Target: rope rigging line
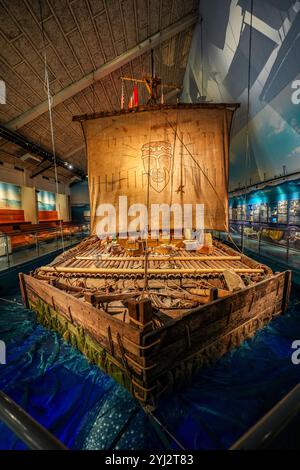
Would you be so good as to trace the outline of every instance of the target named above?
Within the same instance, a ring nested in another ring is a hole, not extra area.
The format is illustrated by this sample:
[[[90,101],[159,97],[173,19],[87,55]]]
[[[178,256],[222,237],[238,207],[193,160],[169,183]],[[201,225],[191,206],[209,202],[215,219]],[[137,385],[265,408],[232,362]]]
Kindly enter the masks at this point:
[[[249,152],[250,148],[249,133],[250,110],[250,99],[251,77],[251,66],[252,44],[253,21],[253,6],[254,0],[251,0],[250,15],[250,20],[249,41],[248,64],[248,76],[247,99],[247,110],[246,133],[246,171],[247,169],[248,171],[249,161]],[[247,188],[247,171],[246,172],[246,181],[245,188]]]
[[[247,207],[246,203],[247,181],[247,176],[249,172],[250,162],[250,154],[249,156],[250,148],[249,128],[250,118],[250,99],[251,77],[251,67],[252,45],[253,21],[253,10],[254,0],[251,0],[250,7],[250,23],[249,38],[248,61],[248,70],[247,103],[247,107],[246,130],[246,141],[245,164],[246,169],[245,174],[245,187],[244,202],[245,208]],[[247,213],[247,208],[246,211]],[[246,212],[245,215],[246,217]]]
[[[170,198],[170,206],[172,205],[173,201],[173,195],[174,175],[174,169],[175,153],[176,143],[178,126],[178,122],[179,112],[177,107],[176,120],[176,127],[174,132],[173,147],[172,157],[171,170]],[[168,123],[167,119],[166,122]]]
[[[42,10],[42,0],[39,0],[40,17],[41,25],[42,38],[43,42],[44,66],[44,91],[46,92],[48,101],[48,107],[50,127],[51,139],[52,150],[55,181],[56,192],[57,196],[59,192],[57,166],[55,146],[54,128],[53,124],[52,107],[53,100],[50,89],[49,75],[48,72],[47,57],[45,45],[45,35],[43,19]],[[64,252],[65,248],[63,230],[62,223],[60,205],[59,203],[58,205],[60,221],[60,228],[62,245],[62,249]]]
[[[177,131],[177,137],[180,142],[183,146],[193,161],[197,166],[202,174],[206,179],[216,195],[218,199],[222,205],[225,210],[225,206],[218,193],[215,188],[214,184],[213,183],[210,179],[205,173],[198,162],[194,157],[193,155],[184,142],[183,139],[180,138]],[[172,128],[173,132],[175,132],[175,130],[171,122],[170,122],[167,117],[166,120],[171,128]]]
[[[203,37],[203,17],[201,17],[200,22],[200,37],[201,45],[200,49],[201,59],[201,99],[203,99],[204,95],[204,56]]]
[[[150,197],[150,156],[151,144],[150,146],[151,138],[151,124],[152,122],[150,117],[149,141],[148,166],[147,169],[147,193],[146,197],[147,217],[147,231],[146,235],[145,252],[144,273],[144,285],[143,289],[142,296],[144,296],[145,292],[149,290],[148,280],[148,276],[149,254],[148,240],[149,234],[149,219]]]
[[[227,232],[227,240],[233,244],[237,250],[238,251],[241,253],[243,253],[243,252],[234,241],[230,232]]]

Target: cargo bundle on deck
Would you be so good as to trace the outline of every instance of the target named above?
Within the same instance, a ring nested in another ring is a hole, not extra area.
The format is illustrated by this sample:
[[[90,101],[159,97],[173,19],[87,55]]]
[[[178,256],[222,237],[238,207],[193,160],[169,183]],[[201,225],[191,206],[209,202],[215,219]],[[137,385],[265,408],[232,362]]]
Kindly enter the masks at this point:
[[[211,238],[212,231],[228,231],[227,202],[229,134],[233,114],[237,104],[210,104],[149,106],[131,111],[76,117],[82,123],[87,145],[91,210],[91,236],[75,247],[66,251],[51,263],[38,269],[29,276],[20,274],[20,284],[25,305],[35,311],[40,322],[56,331],[91,360],[125,387],[145,406],[155,406],[159,397],[192,376],[200,367],[208,365],[253,334],[276,316],[285,312],[288,302],[291,279],[290,271],[274,274],[270,268]],[[162,204],[169,207],[192,207],[191,226],[185,229],[185,239],[179,239],[178,217],[170,216],[170,230],[166,234],[160,218],[147,213],[146,230],[135,236],[130,232],[139,205],[161,209]],[[103,237],[103,219],[110,206],[114,207],[116,224],[107,236]],[[197,226],[199,214],[203,219],[205,232],[200,241]],[[130,221],[124,219],[124,206],[120,207],[120,200],[125,197]],[[194,209],[197,204],[204,209],[203,213]]]

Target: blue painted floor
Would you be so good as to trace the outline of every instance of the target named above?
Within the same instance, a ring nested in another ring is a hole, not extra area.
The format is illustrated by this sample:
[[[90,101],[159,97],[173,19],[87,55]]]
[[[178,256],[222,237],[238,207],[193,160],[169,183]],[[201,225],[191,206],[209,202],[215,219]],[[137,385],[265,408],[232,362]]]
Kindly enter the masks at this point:
[[[72,449],[153,449],[178,448],[177,444],[162,431],[158,432],[153,423],[131,396],[95,366],[91,366],[83,356],[66,343],[55,333],[47,330],[36,322],[34,313],[24,309],[17,290],[0,300],[0,339],[7,343],[7,365],[0,365],[0,388],[20,404],[35,418]],[[161,402],[156,414],[160,421],[186,449],[226,449],[292,388],[300,381],[300,367],[291,363],[291,342],[300,338],[300,291],[294,290],[288,312],[285,316],[276,319],[253,338],[221,359],[214,367],[204,369],[186,386]],[[24,449],[23,444],[0,422],[0,449]]]

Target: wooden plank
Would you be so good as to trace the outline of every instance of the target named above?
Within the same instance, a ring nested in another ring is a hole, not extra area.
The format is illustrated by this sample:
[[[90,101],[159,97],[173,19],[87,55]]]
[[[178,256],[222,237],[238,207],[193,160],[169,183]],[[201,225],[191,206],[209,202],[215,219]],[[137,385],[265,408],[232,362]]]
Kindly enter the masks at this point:
[[[282,308],[284,314],[286,310],[287,309],[290,295],[291,288],[292,272],[291,270],[285,272],[285,278],[283,295],[282,304]]]
[[[86,328],[84,328],[90,337],[110,354],[111,348],[113,342],[114,355],[115,359],[120,361],[120,365],[122,360],[122,355],[118,345],[116,336],[113,337],[110,329],[110,337],[107,331],[104,336],[103,332],[99,332],[98,330],[93,332]],[[133,373],[137,376],[143,375],[141,371],[144,366],[145,362],[144,358],[138,356],[136,350],[134,354],[130,351],[134,348],[136,349],[134,343],[132,348],[126,348],[126,354],[133,359],[140,366],[135,367],[134,362],[131,368]],[[30,301],[33,305],[39,300],[41,299],[31,288],[27,286],[28,297]],[[70,310],[68,314],[60,309],[59,314],[63,317],[70,323],[80,326],[82,326],[82,322],[80,325],[76,322],[73,322],[73,318]],[[54,299],[54,306],[50,305],[51,309],[56,307]]]
[[[256,314],[246,321],[244,321],[237,325],[231,327],[227,325],[225,328],[213,331],[211,330],[217,325],[212,324],[209,331],[202,331],[197,342],[192,343],[189,349],[185,348],[186,343],[186,339],[184,338],[174,345],[170,345],[159,352],[156,358],[154,357],[146,361],[146,365],[149,366],[153,363],[156,364],[156,368],[151,369],[151,375],[147,373],[147,369],[146,368],[145,378],[146,382],[150,383],[164,376],[170,370],[194,355],[198,354],[206,348],[208,348],[218,342],[223,342],[225,352],[229,351],[233,346],[229,343],[231,334],[241,329],[252,321],[262,322],[263,327],[271,316],[274,309],[272,305],[267,308],[258,310]],[[248,338],[253,334],[249,333]]]
[[[220,318],[212,318],[212,321],[204,323],[197,330],[191,331],[186,323],[185,326],[189,332],[189,347],[187,347],[186,331],[171,342],[168,341],[170,336],[168,330],[161,339],[160,347],[153,351],[149,357],[146,357],[146,366],[150,366],[156,364],[155,370],[152,370],[151,375],[147,377],[147,380],[152,380],[163,371],[166,371],[173,367],[174,363],[182,359],[182,360],[213,343],[220,338],[228,336],[231,332],[256,319],[264,324],[268,322],[271,317],[283,312],[282,311],[283,282],[280,282],[279,291],[274,283],[272,292],[265,291],[263,296],[257,298],[250,307],[247,303],[241,309],[227,312],[226,315],[220,315]],[[220,314],[224,313],[220,311]]]
[[[19,273],[19,281],[21,294],[23,302],[23,303],[26,309],[30,308],[29,307],[29,305],[28,298],[26,288],[24,277],[24,275],[23,273]]]
[[[99,333],[103,336],[106,336],[108,325],[111,329],[112,337],[116,339],[117,333],[129,339],[130,343],[124,340],[124,345],[126,349],[134,354],[138,353],[139,349],[132,344],[133,343],[139,345],[141,340],[141,334],[139,329],[131,325],[125,323],[117,319],[103,311],[94,307],[90,304],[82,301],[65,292],[61,291],[55,287],[47,284],[45,281],[41,281],[27,275],[24,275],[25,284],[43,300],[52,307],[52,299],[54,299],[55,305],[59,312],[64,312],[65,316],[69,317],[68,307],[71,311],[73,320],[89,332],[95,339]]]
[[[253,318],[257,315],[257,313],[266,309],[266,298],[262,296],[252,307],[249,311],[247,303],[243,308],[229,312],[212,321],[205,324],[193,331],[189,329],[190,345],[198,345],[199,349],[203,345],[234,329]],[[181,351],[186,349],[186,332],[182,335],[172,342],[166,341],[161,337],[161,343],[159,348],[157,348],[157,352],[147,358],[150,362],[157,361],[157,354],[161,358],[162,354],[166,351],[168,356],[173,349],[173,353],[177,354]],[[270,312],[274,311],[276,292],[275,291],[267,294],[271,304],[269,308]],[[281,302],[276,302],[277,309],[281,309]],[[186,322],[185,327],[190,327]]]
[[[144,346],[155,342],[159,337],[162,344],[169,344],[175,341],[179,338],[185,336],[185,325],[188,325],[191,334],[199,328],[205,329],[209,324],[227,317],[233,310],[237,311],[250,304],[256,294],[257,299],[263,297],[272,291],[278,289],[278,283],[283,288],[285,273],[281,273],[254,285],[232,294],[225,298],[216,300],[209,304],[204,305],[192,310],[187,313],[182,315],[177,319],[173,319],[168,323],[159,329],[145,335],[143,341]]]

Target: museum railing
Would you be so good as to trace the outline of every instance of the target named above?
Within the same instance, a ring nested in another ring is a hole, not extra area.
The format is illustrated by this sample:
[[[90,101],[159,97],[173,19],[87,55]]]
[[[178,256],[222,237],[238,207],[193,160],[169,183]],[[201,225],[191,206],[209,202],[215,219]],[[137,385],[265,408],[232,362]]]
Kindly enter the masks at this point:
[[[262,224],[248,222],[230,221],[230,225],[229,238],[227,233],[214,231],[213,235],[223,241],[228,241],[237,249],[249,251],[250,253],[268,257],[280,262],[287,263],[300,270],[300,227],[293,226],[285,227],[278,227]],[[63,225],[61,230],[60,226],[46,228],[42,226],[38,229],[24,232],[0,233],[0,271],[46,254],[51,253],[78,243],[85,237],[89,235],[89,225],[83,224],[68,223]]]
[[[247,450],[268,449],[295,450],[299,448],[299,427],[297,423],[299,423],[300,405],[300,386],[299,384],[293,389],[279,402],[232,446],[230,450]]]
[[[222,232],[213,232],[216,237],[224,241],[228,241],[242,251],[245,250],[257,255],[271,258],[275,261],[289,264],[293,267],[300,269],[300,227],[294,226],[282,227],[244,221],[230,221],[229,228],[230,226],[229,234]]]
[[[62,226],[48,227],[42,227],[31,231],[21,232],[18,231],[9,233],[0,232],[0,270],[6,269],[46,254],[65,248],[67,248],[79,242],[84,238],[89,235],[89,224],[84,224],[67,223]]]
[[[0,421],[3,421],[10,430],[31,450],[67,450],[63,443],[61,442],[45,428],[35,420],[22,408],[7,395],[2,391],[0,391]]]

